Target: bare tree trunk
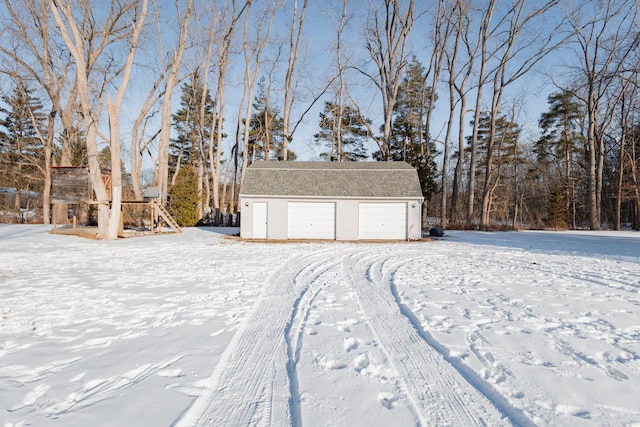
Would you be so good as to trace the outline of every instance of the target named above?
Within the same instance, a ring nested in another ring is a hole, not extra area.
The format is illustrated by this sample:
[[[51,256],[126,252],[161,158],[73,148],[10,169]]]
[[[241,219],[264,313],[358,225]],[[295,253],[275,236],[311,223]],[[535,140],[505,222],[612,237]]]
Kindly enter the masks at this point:
[[[98,202],[98,238],[107,239],[109,235],[109,221],[110,209],[109,204],[110,198],[103,180],[98,159],[97,136],[97,118],[91,103],[88,72],[85,60],[86,55],[83,36],[73,14],[70,3],[56,3],[52,0],[48,0],[49,7],[52,12],[57,26],[67,47],[74,59],[76,68],[75,76],[79,94],[80,104],[83,113],[85,126],[85,138],[87,150],[90,178]]]
[[[408,0],[406,12],[401,11],[401,4],[394,0],[384,0],[384,13],[380,17],[379,10],[374,10],[370,20],[371,24],[366,30],[366,47],[371,58],[375,64],[377,74],[375,75],[362,71],[376,86],[381,95],[383,119],[383,134],[381,138],[374,138],[380,151],[382,160],[386,161],[390,160],[390,149],[393,115],[399,86],[402,79],[402,75],[406,61],[405,55],[409,35],[415,23],[414,12],[414,0]],[[375,135],[375,131],[370,134]]]
[[[222,138],[223,134],[222,129],[224,114],[225,99],[224,98],[224,88],[227,69],[229,61],[229,51],[237,22],[242,16],[249,5],[250,1],[245,1],[238,11],[237,9],[236,0],[233,0],[233,5],[232,18],[226,33],[221,43],[218,58],[218,76],[217,89],[214,103],[218,106],[214,122],[216,127],[215,138],[215,154],[212,159],[210,150],[210,161],[212,161],[213,177],[213,183],[212,187],[214,208],[220,209],[220,199],[219,188],[222,148]]]
[[[132,20],[134,24],[131,33],[120,34],[121,39],[129,39],[129,50],[126,63],[121,70],[122,76],[114,101],[108,100],[107,110],[109,118],[111,158],[111,180],[112,190],[110,196],[103,180],[98,155],[97,135],[98,131],[98,118],[90,94],[88,64],[95,63],[110,41],[108,36],[102,37],[101,44],[91,50],[91,45],[85,46],[86,37],[75,18],[71,3],[56,2],[49,0],[49,5],[60,33],[75,62],[75,77],[78,87],[79,98],[85,125],[85,135],[91,181],[98,200],[98,237],[102,239],[116,239],[118,233],[122,192],[121,175],[119,109],[127,87],[137,47],[138,38],[146,16],[146,0],[143,1],[139,17],[134,5],[128,5],[120,9],[111,10],[109,19],[114,21],[114,29],[117,21],[124,18],[126,13],[131,10],[134,14]],[[86,4],[84,19],[92,19],[92,12]],[[105,27],[104,31],[112,31]]]
[[[204,71],[203,78],[202,90],[200,94],[200,107],[199,116],[203,122],[202,126],[198,126],[199,160],[199,165],[202,169],[199,180],[203,181],[198,184],[200,190],[199,209],[199,217],[201,218],[211,213],[211,190],[214,178],[213,176],[214,172],[210,167],[204,167],[208,163],[209,153],[209,147],[204,142],[206,138],[205,129],[207,98],[209,93],[209,72],[213,55],[214,44],[217,39],[217,31],[219,19],[215,6],[217,1],[212,0],[210,9],[214,11],[214,16],[212,20],[208,25],[209,29],[207,33],[206,48],[206,52],[199,57]],[[214,133],[216,124],[215,115],[215,102],[214,100],[213,127],[210,133]],[[209,137],[209,144],[213,140]]]
[[[156,179],[161,192],[161,203],[166,204],[169,187],[169,175],[168,171],[169,149],[169,144],[171,128],[172,100],[173,91],[177,85],[179,73],[189,34],[189,22],[193,7],[193,0],[188,0],[183,18],[178,20],[179,30],[179,40],[169,64],[164,68],[165,78],[165,84],[164,97],[161,112],[161,130],[158,147],[158,161]],[[179,4],[176,4],[178,18],[180,15]]]
[[[456,104],[454,96],[455,90],[453,80],[453,68],[451,68],[448,82],[449,90],[449,117],[447,122],[447,126],[444,143],[441,192],[441,226],[444,227],[447,225],[448,219],[447,200],[449,195],[449,178],[448,174],[452,128],[455,112],[455,104]]]
[[[448,79],[449,101],[449,114],[444,142],[441,188],[441,226],[445,228],[449,219],[449,212],[447,208],[447,203],[449,195],[449,170],[450,152],[453,124],[455,115],[456,103],[455,97],[456,93],[455,81],[456,75],[456,63],[458,54],[460,35],[460,25],[455,22],[455,15],[457,11],[458,1],[455,6],[448,15],[443,17],[446,21],[444,34],[436,37],[436,40],[442,40],[436,43],[435,49],[441,48],[442,52],[438,55],[442,58],[438,61],[436,74],[439,74],[440,64],[445,56],[447,57]],[[427,141],[430,137],[429,132],[433,106],[435,102],[434,95],[436,87],[432,86],[432,98],[427,116]],[[448,55],[448,41],[455,30],[455,36],[453,42],[452,53]],[[439,14],[444,12],[439,8]],[[437,80],[434,77],[434,86]],[[460,15],[457,22],[461,21]],[[442,33],[438,29],[437,33]],[[428,150],[429,158],[431,154]]]
[[[53,147],[54,131],[55,111],[52,110],[48,117],[47,136],[44,147],[45,162],[44,167],[45,166],[43,196],[43,224],[51,224],[51,202],[52,180],[52,167]]]
[[[622,189],[624,178],[624,166],[625,152],[626,136],[626,132],[623,127],[620,143],[620,147],[618,159],[618,173],[616,189],[616,204],[615,208],[614,229],[617,230],[621,230],[621,214],[622,200],[623,194]]]
[[[40,170],[43,176],[42,212],[44,224],[51,224],[51,211],[52,171],[53,142],[55,133],[55,120],[56,112],[53,108],[47,118],[47,138],[41,133],[35,117],[33,111],[29,110],[30,117],[32,122],[33,128],[44,147],[44,164],[37,163],[35,166]]]
[[[283,118],[283,140],[281,157],[286,162],[288,153],[288,146],[291,136],[290,132],[291,122],[291,115],[293,104],[295,97],[293,91],[293,84],[299,52],[302,31],[308,4],[308,0],[304,0],[298,17],[298,1],[294,0],[294,10],[292,20],[289,42],[289,56],[287,69],[285,77],[284,99]]]
[[[470,43],[468,35],[470,30],[469,2],[460,0],[456,2],[456,7],[458,11],[456,34],[456,47],[459,43],[459,38],[463,39],[468,61],[465,65],[465,70],[459,83],[454,81],[460,104],[459,110],[458,131],[458,156],[455,169],[452,189],[451,212],[451,217],[458,221],[460,220],[458,202],[460,190],[463,178],[463,166],[465,159],[465,144],[466,110],[467,101],[466,96],[466,86],[473,70],[474,58],[480,45],[478,42],[473,49]],[[454,62],[457,58],[451,58]]]
[[[262,53],[268,42],[276,13],[281,5],[279,0],[272,7],[266,8],[261,16],[260,23],[256,27],[256,38],[253,44],[253,51],[251,51],[251,47],[248,40],[249,36],[249,20],[252,3],[249,3],[245,19],[243,33],[243,50],[245,62],[244,82],[243,89],[242,101],[239,106],[236,142],[241,138],[243,146],[242,153],[242,163],[240,175],[240,185],[241,187],[244,179],[244,173],[248,165],[249,155],[249,143],[250,129],[248,125],[248,120],[252,116],[253,100],[255,84],[262,62]],[[242,120],[244,107],[246,106],[245,120]],[[253,157],[252,164],[255,159],[255,146],[252,152]]]
[[[631,145],[629,148],[630,157],[631,177],[631,182],[633,186],[634,190],[634,204],[635,208],[634,217],[634,228],[636,231],[640,231],[640,180],[638,176],[638,160],[640,160],[636,158],[636,138],[631,138]]]
[[[147,95],[139,113],[134,122],[131,131],[130,154],[131,159],[130,166],[131,177],[134,196],[136,200],[142,200],[142,191],[140,186],[144,153],[148,151],[150,141],[147,141],[145,137],[146,124],[149,118],[149,114],[152,109],[161,99],[163,92],[158,90],[164,75],[161,74],[156,80]]]
[[[488,46],[490,31],[490,26],[494,11],[496,0],[491,0],[482,17],[478,36],[481,55],[480,60],[480,68],[478,78],[472,133],[469,149],[470,153],[470,160],[468,178],[467,223],[473,222],[474,210],[475,189],[476,183],[475,179],[476,169],[476,151],[477,151],[480,117],[482,109],[482,99],[488,58]]]
[[[197,184],[197,207],[199,215],[199,219],[203,219],[203,182],[206,181],[203,161],[200,157],[197,161],[197,179],[198,177]]]
[[[496,141],[495,131],[503,94],[506,87],[525,75],[543,58],[558,45],[551,44],[554,40],[552,36],[556,31],[552,31],[550,35],[545,35],[538,47],[534,36],[525,45],[525,50],[520,42],[520,38],[532,35],[525,33],[525,29],[538,19],[543,20],[546,14],[558,4],[558,0],[549,0],[528,10],[526,0],[513,0],[511,7],[501,21],[505,28],[496,27],[504,32],[505,39],[500,42],[498,50],[492,53],[499,60],[493,75],[493,92],[490,115],[490,126],[487,142],[485,179],[482,197],[482,207],[480,225],[482,229],[488,227],[490,218],[489,214],[491,201],[490,189],[492,185],[492,166],[493,152]],[[513,70],[508,66],[518,62]]]
[[[620,75],[626,65],[625,59],[636,54],[629,55],[637,46],[636,20],[640,5],[632,0],[603,0],[594,9],[591,2],[576,3],[575,10],[571,11],[568,20],[577,46],[576,53],[582,62],[583,82],[585,96],[576,95],[581,99],[585,106],[588,121],[587,134],[588,182],[588,207],[590,228],[598,231],[601,227],[601,207],[604,148],[603,130],[598,130],[599,113],[601,101],[608,91],[616,76]],[[582,21],[581,16],[592,15],[588,20]]]
[[[9,22],[25,43],[26,50],[16,50],[0,45],[0,52],[27,72],[46,92],[52,104],[54,117],[59,116],[62,123],[62,143],[59,166],[72,166],[72,156],[70,145],[77,145],[77,132],[74,128],[74,117],[77,107],[77,81],[71,84],[67,74],[72,67],[73,59],[68,56],[66,52],[60,52],[58,56],[53,56],[59,51],[53,41],[52,28],[49,24],[50,17],[47,0],[22,2],[5,0],[5,6],[10,18]],[[57,218],[66,221],[67,217],[67,205],[57,204],[54,208],[57,213]],[[30,19],[24,20],[13,7],[19,4]],[[33,26],[26,26],[27,22],[31,22]],[[42,213],[48,219],[51,215]],[[92,64],[88,64],[89,70]]]
[[[345,99],[346,87],[343,62],[342,39],[347,20],[347,14],[348,0],[343,0],[340,18],[336,35],[336,59],[339,82],[338,97],[338,103],[337,120],[334,120],[335,130],[335,153],[333,139],[332,137],[331,159],[335,157],[337,161],[343,161],[343,143],[342,132],[343,118],[345,107]]]

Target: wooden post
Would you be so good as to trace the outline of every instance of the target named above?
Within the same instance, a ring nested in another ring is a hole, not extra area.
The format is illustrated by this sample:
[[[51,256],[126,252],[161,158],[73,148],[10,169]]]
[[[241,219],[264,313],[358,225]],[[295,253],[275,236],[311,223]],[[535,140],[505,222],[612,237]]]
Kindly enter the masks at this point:
[[[121,205],[121,210],[119,222],[118,233],[117,232],[118,237],[124,237],[124,217],[123,219],[124,214]]]
[[[72,227],[75,231],[77,224],[77,219],[76,215],[73,215],[72,223],[73,224]]]

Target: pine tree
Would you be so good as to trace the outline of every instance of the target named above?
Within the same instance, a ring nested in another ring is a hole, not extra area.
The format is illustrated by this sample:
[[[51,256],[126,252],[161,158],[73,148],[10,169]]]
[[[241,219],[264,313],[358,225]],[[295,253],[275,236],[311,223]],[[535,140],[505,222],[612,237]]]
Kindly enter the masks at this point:
[[[16,195],[14,207],[17,211],[20,207],[20,197],[21,191],[42,191],[44,167],[44,147],[38,135],[38,130],[44,138],[46,134],[45,117],[42,111],[42,103],[33,95],[33,91],[19,81],[10,96],[3,96],[2,100],[6,107],[0,105],[0,113],[4,115],[0,120],[0,185],[11,187],[16,190]]]
[[[477,144],[478,152],[476,160],[478,179],[484,181],[488,175],[490,180],[487,184],[489,191],[489,211],[494,204],[502,207],[501,221],[506,221],[515,217],[515,212],[519,199],[518,195],[519,189],[519,175],[518,167],[523,157],[521,150],[518,145],[521,129],[518,124],[509,120],[503,114],[495,120],[495,129],[491,129],[491,117],[489,112],[484,112],[480,115]],[[487,174],[488,154],[487,146],[493,131],[494,138],[493,147],[491,151],[492,159],[490,163],[491,170]],[[468,137],[469,143],[472,137]]]
[[[560,196],[551,193],[556,191],[559,184],[564,190],[562,196],[565,205],[563,209],[566,215],[575,211],[574,178],[576,174],[575,167],[581,154],[579,148],[584,147],[585,139],[581,132],[581,124],[585,117],[584,110],[574,96],[568,90],[551,94],[548,98],[549,110],[541,115],[539,126],[542,131],[542,136],[536,143],[534,149],[538,162],[538,166],[545,176],[556,175],[552,179],[552,183],[548,186],[549,190],[548,199],[554,199]],[[575,218],[567,218],[563,221],[570,222],[575,228]]]
[[[562,185],[554,185],[551,189],[547,197],[548,199],[548,205],[546,222],[550,226],[556,229],[564,229],[568,226],[566,221],[567,215],[564,197],[564,189]]]
[[[170,141],[170,166],[174,171],[182,164],[194,165],[196,161],[206,158],[209,141],[214,125],[214,103],[208,90],[204,100],[204,106],[202,97],[204,85],[200,72],[197,68],[193,73],[189,81],[182,86],[181,107],[172,117],[177,134],[176,138]]]
[[[79,130],[75,127],[71,127],[68,131],[63,131],[56,139],[58,144],[53,147],[54,152],[53,155],[56,160],[57,164],[61,164],[62,160],[62,147],[65,141],[65,139],[69,149],[71,160],[71,165],[76,166],[87,166],[87,150],[85,138]]]
[[[175,184],[171,187],[170,202],[172,215],[178,224],[186,227],[195,226],[199,220],[198,199],[198,178],[195,169],[191,166],[181,167],[177,175]]]
[[[313,136],[318,144],[327,147],[329,151],[320,153],[321,158],[340,161],[344,160],[349,161],[357,161],[365,159],[368,157],[364,143],[367,139],[369,134],[367,126],[371,121],[366,118],[359,112],[355,106],[344,106],[342,113],[342,117],[338,117],[339,113],[339,106],[333,102],[325,102],[325,106],[324,111],[320,113],[319,132]],[[338,124],[340,124],[340,131],[338,131]]]
[[[254,112],[249,123],[250,130],[249,141],[249,152],[252,158],[250,162],[260,159],[268,160],[272,157],[278,158],[284,142],[283,133],[283,120],[278,109],[271,104],[268,91],[265,87],[264,80],[258,83],[258,92],[255,97],[253,105]],[[296,156],[290,149],[287,156],[288,160],[295,160]]]
[[[394,110],[394,119],[392,125],[392,132],[389,149],[389,159],[395,161],[405,161],[417,169],[424,197],[428,200],[437,190],[438,169],[435,160],[437,153],[434,141],[427,134],[425,121],[427,112],[430,108],[431,88],[426,85],[425,69],[415,56],[408,65],[402,81],[399,86],[397,98]],[[382,154],[378,151],[373,154],[374,159],[383,160]]]

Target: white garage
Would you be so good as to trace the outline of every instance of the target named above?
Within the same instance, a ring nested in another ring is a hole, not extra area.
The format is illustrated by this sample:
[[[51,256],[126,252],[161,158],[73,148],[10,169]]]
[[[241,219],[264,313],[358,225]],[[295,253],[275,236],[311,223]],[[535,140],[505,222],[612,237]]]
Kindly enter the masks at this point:
[[[288,202],[287,217],[287,239],[329,239],[334,240],[336,236],[335,209],[336,204],[331,202]]]
[[[305,162],[257,161],[245,170],[240,192],[241,214],[241,237],[248,239],[286,240],[291,239],[338,240],[354,241],[359,240],[416,240],[421,238],[421,218],[423,197],[420,186],[417,171],[405,162]]]
[[[359,239],[364,240],[371,240],[375,239],[388,240],[405,240],[408,238],[407,233],[407,203],[359,203]]]

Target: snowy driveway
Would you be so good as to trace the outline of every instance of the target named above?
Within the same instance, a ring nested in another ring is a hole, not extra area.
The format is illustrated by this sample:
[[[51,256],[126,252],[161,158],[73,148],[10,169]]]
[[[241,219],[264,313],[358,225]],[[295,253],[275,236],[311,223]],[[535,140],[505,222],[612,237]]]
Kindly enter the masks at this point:
[[[622,425],[640,422],[640,238],[637,233],[489,233],[457,232],[440,241],[390,244],[340,243],[267,244],[229,241],[211,229],[189,229],[181,235],[98,242],[46,234],[43,227],[0,226],[0,413],[0,425],[176,425],[180,426],[259,425],[270,426],[549,425]]]

